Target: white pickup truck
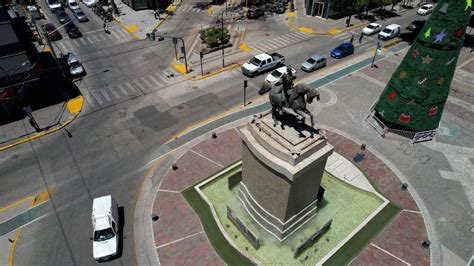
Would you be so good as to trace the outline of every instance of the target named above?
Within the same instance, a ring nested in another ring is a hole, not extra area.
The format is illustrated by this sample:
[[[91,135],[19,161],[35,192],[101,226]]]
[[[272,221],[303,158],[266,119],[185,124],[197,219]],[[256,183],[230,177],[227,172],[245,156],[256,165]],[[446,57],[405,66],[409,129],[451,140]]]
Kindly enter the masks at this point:
[[[244,75],[252,77],[256,76],[259,74],[267,71],[277,67],[283,66],[285,61],[284,56],[278,53],[266,54],[268,53],[262,53],[251,58],[250,61],[242,65],[242,71]]]
[[[109,195],[93,199],[92,214],[93,236],[91,239],[93,240],[93,256],[95,260],[108,260],[117,255],[119,236],[119,229],[118,206],[115,200]]]

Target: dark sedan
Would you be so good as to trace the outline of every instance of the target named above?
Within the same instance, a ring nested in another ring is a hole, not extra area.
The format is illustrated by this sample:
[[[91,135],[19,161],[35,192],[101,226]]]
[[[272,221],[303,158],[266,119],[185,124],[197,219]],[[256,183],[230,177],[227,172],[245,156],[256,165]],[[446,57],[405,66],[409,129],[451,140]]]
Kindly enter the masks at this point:
[[[71,22],[65,26],[65,29],[67,33],[70,38],[78,38],[82,37],[82,34],[78,28]]]
[[[64,24],[69,21],[70,21],[70,19],[66,12],[62,9],[60,9],[56,11],[55,14],[57,18],[60,23],[60,24]]]
[[[62,35],[60,33],[55,27],[52,23],[44,23],[42,26],[43,32],[50,37],[48,38],[53,41],[62,39]]]

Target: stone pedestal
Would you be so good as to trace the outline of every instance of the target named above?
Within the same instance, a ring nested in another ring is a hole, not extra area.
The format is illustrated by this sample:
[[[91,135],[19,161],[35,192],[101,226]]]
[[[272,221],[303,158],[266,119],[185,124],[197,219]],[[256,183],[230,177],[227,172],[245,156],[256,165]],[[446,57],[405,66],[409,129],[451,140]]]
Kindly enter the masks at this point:
[[[329,145],[323,132],[315,129],[305,124],[298,123],[292,114],[283,119],[287,124],[283,130],[280,125],[273,127],[274,122],[269,112],[261,117],[255,119],[245,127],[238,131],[243,141],[242,162],[242,179],[238,196],[249,214],[259,225],[282,241],[316,214],[317,202],[317,196],[327,159],[333,153],[333,147]]]

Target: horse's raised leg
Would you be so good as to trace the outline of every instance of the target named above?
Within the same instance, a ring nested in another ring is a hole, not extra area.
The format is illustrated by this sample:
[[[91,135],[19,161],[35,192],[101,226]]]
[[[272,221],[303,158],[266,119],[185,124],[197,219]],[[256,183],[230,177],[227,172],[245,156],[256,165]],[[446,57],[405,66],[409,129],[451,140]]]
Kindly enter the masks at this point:
[[[300,117],[301,115],[301,122],[304,123],[305,119],[305,113],[301,110],[297,109],[293,109],[295,113],[299,115]]]
[[[311,126],[314,127],[314,124],[313,115],[306,107],[303,111],[307,114],[309,115],[311,122]]]

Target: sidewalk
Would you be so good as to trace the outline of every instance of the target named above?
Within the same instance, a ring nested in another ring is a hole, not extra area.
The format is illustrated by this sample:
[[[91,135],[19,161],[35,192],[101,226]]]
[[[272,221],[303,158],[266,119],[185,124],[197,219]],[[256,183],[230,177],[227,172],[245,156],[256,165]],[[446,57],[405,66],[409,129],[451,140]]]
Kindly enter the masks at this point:
[[[68,101],[44,108],[33,112],[32,115],[41,130],[40,132],[36,132],[35,128],[30,124],[27,117],[21,120],[0,126],[0,152],[1,152],[10,148],[58,131],[64,128],[73,121],[75,120],[82,110],[83,104],[83,98],[82,95]]]
[[[114,13],[114,18],[117,23],[131,34],[135,38],[138,40],[143,40],[147,38],[146,34],[157,28],[161,26],[164,21],[168,19],[171,13],[175,11],[182,1],[173,2],[167,9],[167,13],[160,13],[160,19],[155,18],[153,11],[148,9],[136,11],[121,1],[119,0],[115,2],[118,8],[121,15],[117,16]]]

